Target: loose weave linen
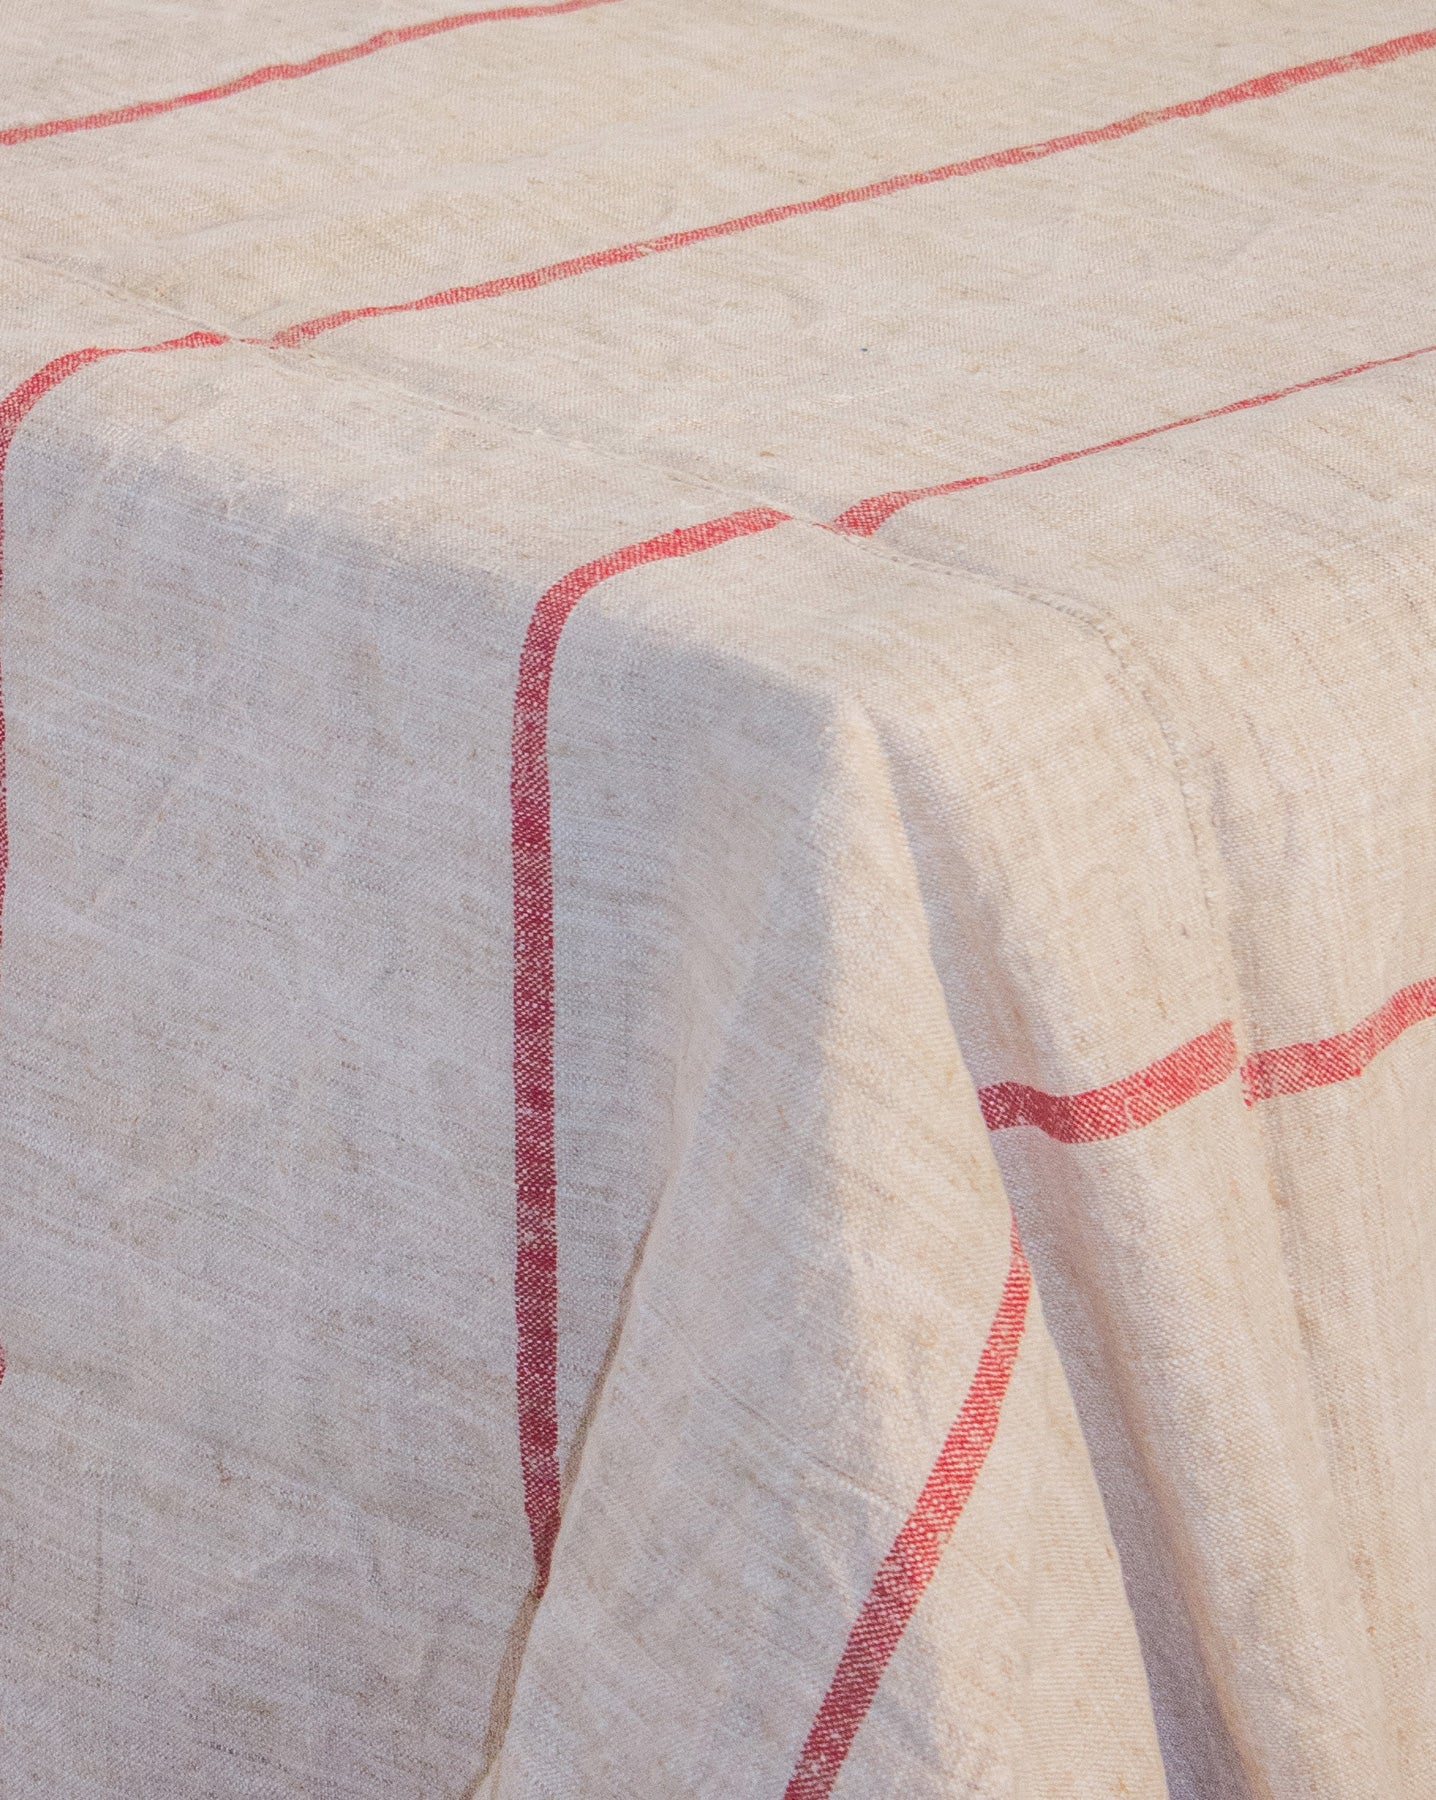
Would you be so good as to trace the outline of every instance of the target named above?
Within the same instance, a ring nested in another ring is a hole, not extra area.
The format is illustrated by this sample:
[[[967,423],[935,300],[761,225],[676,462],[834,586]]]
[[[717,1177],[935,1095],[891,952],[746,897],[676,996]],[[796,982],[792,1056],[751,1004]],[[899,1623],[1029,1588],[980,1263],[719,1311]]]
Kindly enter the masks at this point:
[[[0,450],[4,460],[5,887],[0,975],[0,1793],[19,1796],[802,1800],[883,1797],[1421,1800],[1436,1768],[1436,216],[1436,15],[1409,0],[1027,0],[996,11],[946,0],[591,0],[417,16],[405,0],[6,0],[0,16]]]

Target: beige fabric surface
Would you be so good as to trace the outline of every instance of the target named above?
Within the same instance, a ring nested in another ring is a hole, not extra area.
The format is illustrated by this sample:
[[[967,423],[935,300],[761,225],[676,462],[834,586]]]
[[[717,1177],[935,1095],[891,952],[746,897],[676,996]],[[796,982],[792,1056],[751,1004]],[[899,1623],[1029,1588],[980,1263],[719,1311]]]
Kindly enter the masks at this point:
[[[1436,17],[1406,0],[1026,0],[999,13],[942,0],[625,0],[414,35],[405,1],[0,0],[0,425],[5,439],[3,661],[8,849],[0,975],[0,1795],[540,1799],[1423,1800],[1436,1767],[1436,416]],[[531,1186],[545,1128],[514,1023],[544,986],[533,926],[535,766],[550,783],[555,1377],[534,1375]],[[144,117],[37,137],[4,130],[187,94],[393,31],[371,54]],[[690,241],[672,234],[1071,134],[1082,142]],[[1421,42],[1101,139],[1098,126],[1415,33]],[[555,1416],[562,1505],[550,1572],[519,1420]],[[865,498],[1002,474],[848,530],[824,529]],[[161,344],[202,332],[195,346],[41,369],[75,351]],[[467,296],[452,291],[586,257],[560,277]],[[437,303],[286,336],[287,327],[430,296]],[[542,710],[523,657],[555,650]]]

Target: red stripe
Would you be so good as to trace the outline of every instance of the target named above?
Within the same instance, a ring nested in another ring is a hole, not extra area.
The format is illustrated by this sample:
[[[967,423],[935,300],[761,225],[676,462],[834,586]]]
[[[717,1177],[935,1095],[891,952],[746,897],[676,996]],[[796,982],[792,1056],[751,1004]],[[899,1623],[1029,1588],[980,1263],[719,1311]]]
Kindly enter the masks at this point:
[[[574,604],[601,581],[646,562],[684,556],[784,522],[788,515],[770,508],[753,508],[635,544],[573,570],[542,597],[526,630],[515,702],[512,772],[515,942],[514,1047],[517,1239],[515,1285],[521,1462],[539,1592],[546,1581],[559,1521],[556,1403],[556,1256],[553,1055],[553,902],[546,739],[549,684],[559,636]],[[1065,1142],[1090,1141],[1142,1126],[1228,1075],[1235,1051],[1225,1023],[1124,1081],[1078,1095],[1051,1095],[1022,1083],[1000,1083],[980,1093],[984,1115],[991,1130],[1029,1123]],[[1314,1045],[1257,1054],[1243,1071],[1250,1098],[1349,1077],[1424,1011],[1429,983],[1402,992],[1355,1031]],[[0,401],[0,473],[17,428],[43,394],[86,365],[108,356],[223,344],[221,333],[197,332],[153,345],[88,348],[55,358]],[[1006,472],[1023,473],[1271,400],[1428,352],[1424,349],[1375,360],[1110,443]],[[0,908],[8,865],[4,786],[4,715],[0,707]],[[877,496],[839,516],[838,526],[893,496]]]
[[[1236,400],[1208,410],[1102,442],[988,474],[976,475],[925,487],[893,491],[859,501],[830,521],[828,529],[863,538],[874,534],[894,514],[916,501],[957,493],[1026,474],[1035,473],[1143,441],[1185,427],[1261,407],[1303,391],[1323,387],[1369,371],[1433,354],[1436,344],[1364,362],[1251,397]]]
[[[81,368],[110,356],[221,344],[230,341],[220,334],[209,332],[195,332],[184,337],[142,346],[88,347],[56,357],[29,376],[0,400],[0,474],[19,426],[42,397]]]
[[[978,1096],[987,1129],[994,1131],[1022,1125],[1031,1125],[1063,1143],[1082,1143],[1115,1137],[1144,1126],[1226,1080],[1238,1067],[1235,1037],[1231,1022],[1225,1022],[1138,1071],[1107,1085],[1071,1095],[1056,1095],[1019,1082],[1002,1082],[981,1089]]]
[[[875,1577],[785,1791],[784,1800],[826,1800],[876,1694],[882,1675],[936,1567],[990,1450],[1021,1338],[1030,1292],[1030,1273],[1013,1225],[1011,1261],[1003,1295],[964,1406],[911,1513]],[[989,1129],[1031,1123],[1064,1142],[1092,1141],[1139,1128],[1229,1076],[1236,1064],[1233,1028],[1226,1022],[1124,1081],[1074,1096],[1054,1096],[1015,1082],[984,1088],[979,1095]],[[1410,1025],[1436,1016],[1436,978],[1406,986],[1355,1028],[1326,1039],[1255,1054],[1241,1066],[1248,1101],[1355,1078]]]
[[[1109,1085],[1073,1095],[1056,1095],[1022,1083],[1002,1082],[978,1090],[986,1126],[994,1131],[1028,1124],[1067,1144],[1111,1138],[1142,1127],[1225,1080],[1237,1066],[1233,1027],[1226,1021],[1145,1068]],[[1436,977],[1406,985],[1355,1027],[1322,1039],[1253,1052],[1239,1066],[1245,1104],[1359,1078],[1374,1059],[1414,1025],[1436,1017]]]
[[[205,331],[197,331],[182,337],[146,345],[132,346],[89,347],[58,356],[29,376],[0,400],[0,477],[3,473],[8,452],[21,423],[42,397],[78,370],[102,359],[121,354],[145,354],[176,349],[218,345],[231,341],[222,334]]]
[[[515,1270],[516,1354],[519,1441],[525,1504],[533,1544],[537,1594],[546,1586],[559,1522],[560,1490],[557,1451],[557,1245],[555,1145],[553,880],[547,730],[551,677],[561,632],[578,601],[604,580],[647,563],[687,556],[786,522],[788,515],[770,508],[753,508],[635,543],[573,570],[543,595],[530,618],[521,651],[513,719],[511,775],[514,957],[514,1080],[517,1236]]]
[[[272,82],[292,80],[319,73],[387,49],[479,23],[508,21],[568,13],[610,3],[614,0],[557,0],[551,4],[509,6],[491,10],[469,12],[382,31],[359,43],[319,54],[303,62],[267,65],[220,84],[165,99],[132,103],[105,111],[0,129],[0,147],[63,134],[124,124],[229,97]]]
[[[993,1443],[1024,1328],[1032,1278],[1013,1223],[1011,1257],[998,1309],[991,1325],[968,1393],[915,1505],[877,1571],[785,1791],[784,1800],[826,1800],[875,1695],[884,1670],[931,1579]]]
[[[1327,1038],[1254,1053],[1242,1064],[1242,1085],[1248,1106],[1260,1100],[1359,1078],[1375,1057],[1413,1025],[1436,1016],[1436,979],[1427,979],[1405,986],[1355,1027]]]
[[[330,313],[287,327],[266,342],[289,347],[353,322],[468,303],[530,290],[585,274],[796,218],[889,196],[913,188],[1021,165],[1064,152],[1110,142],[1167,122],[1196,117],[1245,102],[1270,98],[1302,85],[1362,69],[1367,69],[1436,47],[1435,29],[1390,40],[1346,54],[1281,70],[1196,98],[1127,116],[1107,124],[918,171],[893,175],[865,185],[775,206],[709,224],[631,242],[470,285],[456,286],[407,301],[356,307]]]

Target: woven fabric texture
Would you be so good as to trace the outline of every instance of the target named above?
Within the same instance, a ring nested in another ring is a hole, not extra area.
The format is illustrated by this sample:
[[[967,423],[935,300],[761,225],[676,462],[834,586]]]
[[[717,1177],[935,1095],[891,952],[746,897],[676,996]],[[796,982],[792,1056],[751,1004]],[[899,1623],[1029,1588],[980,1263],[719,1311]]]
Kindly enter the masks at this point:
[[[0,11],[0,664],[0,1793],[194,1800],[1426,1800],[1436,1740],[1436,16],[1412,0],[1027,0],[998,11],[944,0],[575,0],[424,15],[408,0],[9,0]]]

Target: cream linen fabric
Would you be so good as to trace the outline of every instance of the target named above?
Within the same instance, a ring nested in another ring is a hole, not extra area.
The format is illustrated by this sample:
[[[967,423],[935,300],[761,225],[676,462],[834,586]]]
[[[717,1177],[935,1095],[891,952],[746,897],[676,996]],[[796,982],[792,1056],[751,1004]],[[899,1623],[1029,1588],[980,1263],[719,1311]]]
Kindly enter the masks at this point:
[[[1,979],[0,1794],[783,1800],[846,1641],[972,1383],[1004,1288],[1014,1207],[1037,1280],[991,1450],[834,1779],[835,1795],[1008,1800],[1423,1800],[1436,1765],[1436,1024],[1416,1021],[1354,1078],[1248,1103],[1237,1075],[1103,1142],[984,1124],[979,1090],[1014,1081],[1060,1096],[1103,1088],[1229,1020],[1239,1056],[1342,1034],[1436,970],[1436,358],[1391,366],[1080,462],[911,506],[862,541],[818,528],[863,496],[1015,467],[1435,342],[1436,53],[1429,52],[1052,157],[784,221],[519,293],[349,324],[299,345],[229,344],[96,362],[53,388],[19,426],[5,472],[4,667],[10,858]],[[0,389],[68,351],[214,332],[240,340],[1090,126],[1436,23],[1399,0],[1058,0],[993,11],[930,0],[620,0],[560,16],[479,23],[158,118],[0,147]],[[565,1500],[550,1584],[537,1602],[516,1424],[511,725],[521,642],[537,599],[570,570],[633,542],[761,504],[795,515],[767,532],[603,580],[564,627],[550,703],[556,1002],[559,1443]],[[199,6],[180,0],[3,0],[3,127],[176,94],[416,22],[399,0]]]

